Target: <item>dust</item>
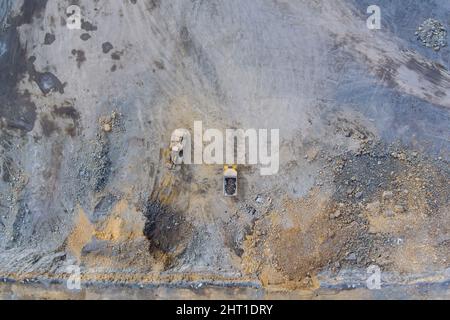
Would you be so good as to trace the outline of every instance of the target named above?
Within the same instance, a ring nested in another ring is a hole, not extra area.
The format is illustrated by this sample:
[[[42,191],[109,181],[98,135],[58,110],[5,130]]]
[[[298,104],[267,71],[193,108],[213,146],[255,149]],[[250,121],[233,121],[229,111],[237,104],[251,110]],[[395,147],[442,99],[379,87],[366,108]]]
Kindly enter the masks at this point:
[[[432,269],[441,270],[448,265],[449,250],[443,249],[442,240],[448,230],[444,221],[448,216],[449,197],[448,186],[450,175],[447,164],[442,160],[435,161],[418,152],[409,151],[397,145],[386,146],[365,141],[360,149],[329,160],[327,167],[333,174],[325,185],[335,185],[332,193],[326,188],[315,187],[304,199],[296,200],[287,198],[278,206],[258,220],[244,242],[243,267],[249,274],[256,274],[264,285],[285,288],[314,288],[316,275],[323,270],[338,270],[365,268],[372,264],[380,266],[384,271],[418,273]]]
[[[144,216],[132,206],[130,208],[129,202],[123,198],[115,204],[106,220],[99,223],[101,225],[97,228],[96,235],[96,239],[118,242],[124,242],[134,240],[144,236],[142,227],[144,226]]]
[[[81,252],[85,245],[89,243],[94,233],[94,226],[90,222],[86,214],[83,209],[79,207],[77,210],[77,214],[75,219],[74,228],[68,237],[66,243],[67,251],[74,256],[79,263],[81,260]]]
[[[316,189],[311,192],[305,199],[297,200],[285,199],[280,209],[272,212],[263,218],[257,221],[252,234],[248,236],[244,243],[243,267],[245,271],[251,274],[256,274],[265,286],[276,286],[293,289],[300,288],[309,288],[316,285],[315,277],[318,271],[335,261],[341,260],[345,254],[346,244],[359,233],[358,226],[353,225],[345,226],[336,223],[328,218],[332,205],[331,195],[322,193]]]

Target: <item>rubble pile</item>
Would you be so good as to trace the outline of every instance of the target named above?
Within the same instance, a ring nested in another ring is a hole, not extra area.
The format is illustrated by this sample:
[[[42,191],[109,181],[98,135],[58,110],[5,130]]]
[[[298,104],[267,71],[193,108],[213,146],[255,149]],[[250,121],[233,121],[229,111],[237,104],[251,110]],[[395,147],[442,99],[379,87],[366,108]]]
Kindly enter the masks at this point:
[[[99,117],[99,123],[101,127],[104,132],[108,133],[112,131],[113,127],[117,126],[119,123],[118,121],[121,114],[115,111],[114,110],[110,116]]]
[[[423,22],[418,28],[415,34],[417,38],[424,46],[428,48],[432,48],[433,50],[438,51],[443,48],[447,46],[447,31],[442,23],[434,19],[430,18]]]

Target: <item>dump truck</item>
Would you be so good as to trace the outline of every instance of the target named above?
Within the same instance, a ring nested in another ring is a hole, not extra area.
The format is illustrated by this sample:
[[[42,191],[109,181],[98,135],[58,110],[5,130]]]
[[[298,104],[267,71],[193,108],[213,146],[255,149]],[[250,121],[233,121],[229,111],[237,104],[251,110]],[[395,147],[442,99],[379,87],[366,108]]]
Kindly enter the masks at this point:
[[[237,166],[235,165],[225,165],[224,168],[223,181],[224,191],[224,195],[227,197],[232,197],[237,195]]]

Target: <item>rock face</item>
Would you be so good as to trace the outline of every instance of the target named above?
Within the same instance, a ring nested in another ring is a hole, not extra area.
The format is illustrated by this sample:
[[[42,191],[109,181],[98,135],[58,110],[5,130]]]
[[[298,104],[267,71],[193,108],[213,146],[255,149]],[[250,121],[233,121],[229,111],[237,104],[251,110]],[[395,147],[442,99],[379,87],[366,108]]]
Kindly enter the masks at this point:
[[[376,31],[365,29],[363,1],[338,0],[331,7],[327,1],[113,1],[78,1],[82,17],[81,30],[67,28],[66,0],[0,2],[0,278],[21,279],[65,278],[67,266],[80,265],[84,281],[185,284],[197,280],[238,286],[251,284],[292,290],[330,285],[337,272],[353,275],[335,286],[342,289],[371,264],[379,265],[393,284],[413,282],[429,274],[441,276],[449,262],[449,169],[450,77],[446,46],[437,53],[419,46],[410,34],[425,12],[439,12],[440,6],[433,1],[411,3],[414,20],[398,14],[400,2],[380,1],[388,28]],[[239,191],[237,197],[223,198],[223,165],[187,165],[174,172],[166,167],[166,152],[174,129],[184,128],[192,132],[194,121],[203,121],[207,128],[280,129],[280,170],[276,176],[260,177],[258,166],[239,166]]]

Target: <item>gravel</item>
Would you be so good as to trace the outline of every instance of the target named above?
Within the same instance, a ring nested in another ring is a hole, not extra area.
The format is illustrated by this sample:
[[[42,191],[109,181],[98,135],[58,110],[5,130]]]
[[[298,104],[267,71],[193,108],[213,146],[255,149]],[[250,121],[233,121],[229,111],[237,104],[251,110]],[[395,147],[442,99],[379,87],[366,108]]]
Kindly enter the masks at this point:
[[[421,41],[422,45],[428,48],[432,48],[433,50],[438,51],[443,48],[447,46],[447,31],[442,23],[437,20],[430,18],[423,22],[418,28],[415,34],[420,42]]]

